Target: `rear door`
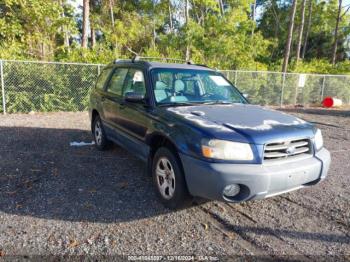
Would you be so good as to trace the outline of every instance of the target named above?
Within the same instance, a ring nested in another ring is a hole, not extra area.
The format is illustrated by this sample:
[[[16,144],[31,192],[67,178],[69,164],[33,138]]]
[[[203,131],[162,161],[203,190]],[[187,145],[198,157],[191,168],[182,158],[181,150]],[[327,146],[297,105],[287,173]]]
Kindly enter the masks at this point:
[[[102,103],[104,99],[105,93],[105,87],[107,84],[110,75],[113,69],[112,67],[105,67],[107,68],[103,69],[96,82],[96,86],[92,89],[90,97],[90,109],[97,109],[103,121],[106,119],[104,119],[104,115],[103,104]]]
[[[117,131],[118,129],[118,123],[119,107],[123,100],[122,95],[122,90],[125,78],[127,74],[128,70],[127,68],[115,68],[105,89],[105,92],[102,101],[105,122],[106,122],[107,129],[111,129]],[[109,130],[105,130],[108,132]]]

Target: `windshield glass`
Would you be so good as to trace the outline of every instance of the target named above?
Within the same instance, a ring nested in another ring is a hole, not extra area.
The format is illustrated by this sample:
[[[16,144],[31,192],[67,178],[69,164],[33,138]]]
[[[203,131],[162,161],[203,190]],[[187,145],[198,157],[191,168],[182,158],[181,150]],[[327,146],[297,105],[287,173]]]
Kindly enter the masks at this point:
[[[153,69],[152,73],[154,92],[157,103],[161,105],[174,104],[174,105],[178,104],[223,103],[247,103],[245,98],[239,93],[237,89],[230,84],[220,73],[212,71],[181,69]]]

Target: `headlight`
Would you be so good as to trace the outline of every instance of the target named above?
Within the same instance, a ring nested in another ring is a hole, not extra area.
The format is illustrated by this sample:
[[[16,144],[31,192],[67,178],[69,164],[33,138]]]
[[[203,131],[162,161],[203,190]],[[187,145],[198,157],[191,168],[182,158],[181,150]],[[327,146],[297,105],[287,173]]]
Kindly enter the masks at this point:
[[[315,143],[316,149],[319,150],[323,147],[323,139],[322,134],[320,129],[316,129],[318,130],[316,131],[314,139]]]
[[[206,140],[202,142],[202,153],[204,157],[215,159],[230,160],[253,160],[254,158],[252,150],[250,145],[246,143],[233,142],[229,141],[219,140],[212,139],[214,140]]]

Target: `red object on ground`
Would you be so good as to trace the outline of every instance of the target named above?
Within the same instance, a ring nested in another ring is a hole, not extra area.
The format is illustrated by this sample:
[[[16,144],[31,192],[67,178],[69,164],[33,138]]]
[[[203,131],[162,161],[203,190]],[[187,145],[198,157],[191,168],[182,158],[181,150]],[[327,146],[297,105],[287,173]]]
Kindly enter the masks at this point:
[[[324,97],[323,103],[322,101],[323,106],[329,108],[333,106],[334,104],[334,99],[331,97],[326,97],[325,99]]]

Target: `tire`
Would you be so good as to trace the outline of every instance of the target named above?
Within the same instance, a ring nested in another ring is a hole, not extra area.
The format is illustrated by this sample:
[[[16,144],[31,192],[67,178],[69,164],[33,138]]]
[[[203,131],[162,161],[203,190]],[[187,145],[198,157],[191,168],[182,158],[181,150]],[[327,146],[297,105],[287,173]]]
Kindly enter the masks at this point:
[[[95,143],[96,148],[101,151],[108,149],[111,143],[107,138],[104,130],[100,116],[96,116],[93,121],[92,129],[94,129],[92,131]]]
[[[176,155],[172,151],[165,147],[160,147],[156,152],[153,159],[152,166],[152,172],[153,180],[158,197],[160,198],[165,207],[169,208],[174,210],[183,208],[189,205],[191,198],[188,192],[187,187],[181,165],[180,161]]]

